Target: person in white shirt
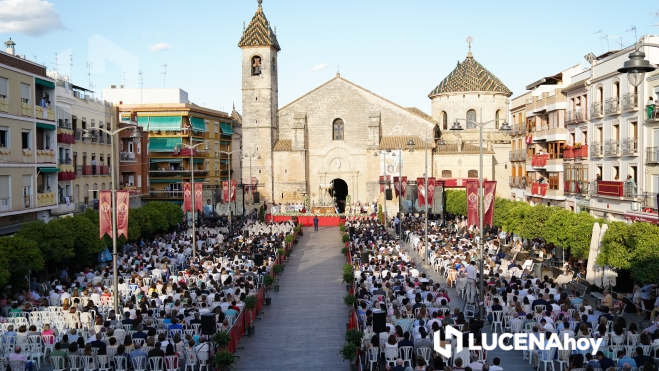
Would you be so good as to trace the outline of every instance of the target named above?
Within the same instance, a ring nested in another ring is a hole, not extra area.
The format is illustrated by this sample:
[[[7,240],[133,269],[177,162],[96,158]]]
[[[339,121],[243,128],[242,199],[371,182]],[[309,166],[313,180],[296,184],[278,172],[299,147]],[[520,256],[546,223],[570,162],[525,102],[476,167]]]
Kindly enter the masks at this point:
[[[500,367],[500,358],[496,357],[494,358],[493,359],[493,364],[491,365],[489,370],[492,371],[503,371],[503,369],[504,368]]]

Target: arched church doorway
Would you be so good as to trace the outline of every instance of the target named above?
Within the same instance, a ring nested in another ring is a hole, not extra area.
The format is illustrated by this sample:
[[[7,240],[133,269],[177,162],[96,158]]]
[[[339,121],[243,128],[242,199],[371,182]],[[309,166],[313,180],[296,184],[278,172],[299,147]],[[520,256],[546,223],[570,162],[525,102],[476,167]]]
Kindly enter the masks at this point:
[[[346,208],[346,198],[348,194],[348,186],[346,182],[339,178],[337,178],[331,181],[332,187],[328,191],[340,213],[344,212]]]

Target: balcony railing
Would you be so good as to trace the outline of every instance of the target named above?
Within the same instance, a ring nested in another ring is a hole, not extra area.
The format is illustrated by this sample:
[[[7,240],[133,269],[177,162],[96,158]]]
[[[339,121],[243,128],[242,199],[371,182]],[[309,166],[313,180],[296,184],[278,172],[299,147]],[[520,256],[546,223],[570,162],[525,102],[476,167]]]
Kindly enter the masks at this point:
[[[148,194],[142,194],[143,199],[144,198],[159,199],[163,198],[170,199],[179,199],[183,198],[183,191],[178,190],[174,191],[155,191],[151,190]]]
[[[533,155],[532,162],[531,160],[532,167],[546,167],[547,161],[550,155],[546,154],[535,154],[537,155]]]
[[[603,106],[602,108],[602,102],[592,102],[590,108],[590,116],[593,117],[602,117]]]
[[[191,170],[149,170],[149,175],[152,177],[191,177]],[[194,173],[195,177],[198,176],[207,176],[209,171],[205,170],[196,170],[195,168]]]
[[[622,105],[623,111],[633,111],[638,109],[638,99],[637,94],[633,93],[624,93],[623,96],[622,101]]]
[[[605,109],[605,114],[608,115],[615,114],[619,114],[620,112],[620,102],[619,97],[611,97],[606,100]]]
[[[658,209],[657,198],[657,193],[647,193],[643,195],[644,200],[643,201],[643,205],[644,209],[646,208],[656,210]]]
[[[136,162],[137,160],[134,152],[121,152],[120,155],[120,161],[123,162]]]
[[[622,145],[622,155],[627,156],[632,156],[637,154],[638,152],[638,139],[629,137],[630,138],[623,138]]]
[[[37,196],[37,207],[42,207],[56,205],[57,203],[57,198],[56,193],[52,192],[49,192],[45,193],[38,193]]]
[[[526,161],[527,155],[526,150],[519,150],[519,160],[522,161]]]
[[[565,161],[569,161],[574,159],[574,148],[570,147],[566,147],[563,151],[563,160]]]
[[[581,144],[579,148],[574,148],[574,158],[577,159],[587,158],[588,156],[588,145],[586,144]]]
[[[645,162],[647,164],[659,164],[659,147],[646,147],[646,151]]]
[[[509,186],[512,187],[514,186],[514,178],[513,176],[509,176]]]
[[[59,204],[66,205],[67,203],[67,199],[68,197],[69,204],[75,204],[74,199],[72,195],[66,196],[62,194],[59,197]]]
[[[83,175],[83,165],[76,165],[76,167],[75,171],[76,175]]]
[[[7,197],[5,198],[0,198],[0,212],[4,212],[11,211],[11,198]]]
[[[76,141],[80,141],[82,140],[83,130],[79,128],[75,130],[75,139]]]
[[[534,195],[546,196],[548,187],[548,184],[544,183],[532,183],[531,188],[531,194]]]
[[[570,111],[567,112],[566,123],[567,124],[576,124],[581,123],[585,121],[585,113],[583,110],[579,109],[578,110],[574,110]]]
[[[72,128],[72,123],[64,120],[63,119],[59,119],[58,122],[58,127],[60,128],[67,129],[71,130]]]
[[[509,151],[509,161],[515,161],[515,151]]]
[[[623,197],[636,197],[637,193],[637,188],[636,184],[627,182],[624,182],[623,193]]]
[[[590,184],[589,182],[585,181],[575,181],[576,191],[578,193],[582,195],[587,195],[589,194]]]
[[[628,198],[632,198],[636,197],[636,185],[632,183],[625,182],[619,181],[607,181],[597,180],[591,182],[591,195],[596,196],[624,197]]]
[[[620,148],[619,141],[617,140],[608,140],[605,142],[604,151],[604,155],[607,156],[619,156],[620,152]]]
[[[599,157],[603,156],[603,144],[600,142],[594,141],[590,143],[590,156],[595,157]]]

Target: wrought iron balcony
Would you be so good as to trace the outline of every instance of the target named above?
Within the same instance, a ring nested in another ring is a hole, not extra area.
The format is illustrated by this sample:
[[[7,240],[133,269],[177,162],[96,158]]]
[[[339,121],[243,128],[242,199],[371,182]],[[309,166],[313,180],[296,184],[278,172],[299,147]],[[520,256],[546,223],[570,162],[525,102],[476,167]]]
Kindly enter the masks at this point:
[[[623,111],[633,111],[638,109],[638,97],[636,93],[625,93],[624,95],[623,93],[622,103],[622,107]]]
[[[620,101],[619,97],[611,97],[606,100],[605,109],[605,114],[608,115],[615,114],[619,114],[620,112]]]
[[[602,157],[603,155],[603,147],[602,143],[597,141],[594,141],[590,143],[590,156],[595,157]]]
[[[602,102],[592,102],[590,108],[590,116],[593,117],[602,117],[603,107]]]
[[[645,162],[647,164],[659,164],[659,147],[646,147],[646,151]]]
[[[637,154],[638,152],[638,139],[629,137],[627,138],[623,138],[622,145],[622,155],[625,156],[633,156]]]
[[[618,140],[608,140],[605,142],[604,151],[604,155],[607,156],[619,156],[620,154],[620,144]]]

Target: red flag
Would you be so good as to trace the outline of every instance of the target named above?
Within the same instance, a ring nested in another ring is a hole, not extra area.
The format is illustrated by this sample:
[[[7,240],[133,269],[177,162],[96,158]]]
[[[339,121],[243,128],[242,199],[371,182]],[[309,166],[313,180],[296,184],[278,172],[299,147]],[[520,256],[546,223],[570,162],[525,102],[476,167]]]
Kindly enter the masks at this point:
[[[191,207],[192,199],[192,189],[191,184],[190,182],[186,182],[183,184],[184,188],[184,205],[183,203],[184,212],[188,212],[192,211],[192,205]]]
[[[236,202],[236,197],[237,181],[235,180],[231,180],[231,185],[230,183],[231,191],[230,196],[231,194],[230,201]]]
[[[407,180],[407,176],[403,176],[402,178],[401,185],[401,194],[404,198],[406,193]]]
[[[229,183],[228,181],[224,181],[222,182],[223,186],[222,195],[222,199],[224,203],[228,203],[229,201]]]
[[[106,233],[110,236],[112,236],[112,200],[111,191],[105,190],[100,192],[99,207],[99,218],[100,234],[100,238],[103,238]]]
[[[424,178],[417,178],[418,201],[418,206],[422,206],[425,205],[426,200],[425,195],[426,192]]]
[[[394,186],[395,194],[397,198],[400,197],[400,190],[399,177],[395,176],[393,177],[394,181]]]
[[[436,184],[434,176],[433,178],[428,178],[428,187],[427,185],[428,191],[428,203],[429,207],[433,207],[434,198],[435,184]]]
[[[385,183],[385,177],[383,176],[379,176],[380,192],[380,193],[384,193]]]
[[[202,190],[203,186],[202,183],[195,183],[195,210],[198,211],[202,211],[203,209],[203,197]]]
[[[493,223],[493,216],[495,200],[496,185],[496,181],[484,181],[484,197],[483,201],[484,205],[484,223],[487,223],[491,227]]]
[[[467,215],[468,225],[470,226],[478,223],[478,197],[479,187],[477,181],[467,181],[466,184],[467,210]]]
[[[128,238],[128,229],[129,199],[129,195],[130,191],[116,191],[117,205],[117,237],[124,235],[125,238]]]

